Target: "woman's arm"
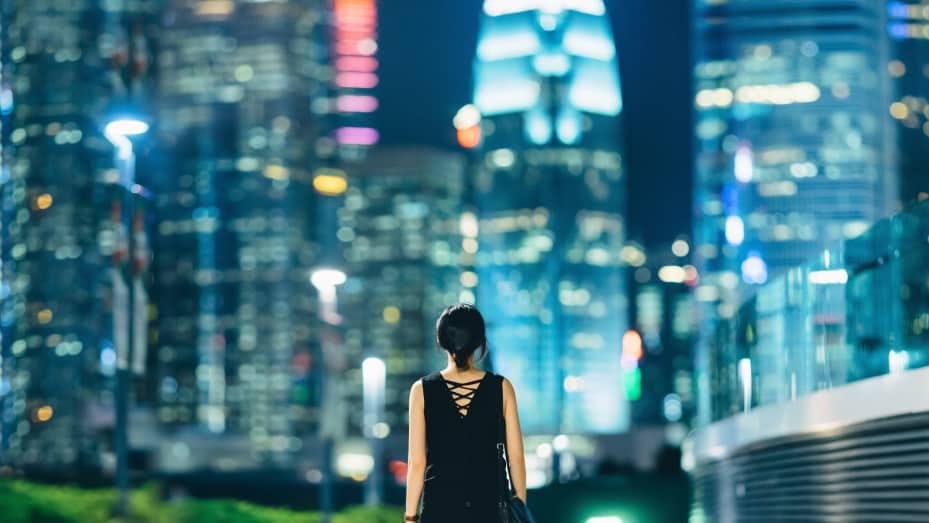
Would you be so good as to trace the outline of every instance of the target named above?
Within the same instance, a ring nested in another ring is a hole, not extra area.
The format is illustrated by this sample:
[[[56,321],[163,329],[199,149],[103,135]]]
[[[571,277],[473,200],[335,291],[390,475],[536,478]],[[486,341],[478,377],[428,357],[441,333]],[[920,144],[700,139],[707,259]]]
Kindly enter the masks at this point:
[[[525,457],[522,435],[520,425],[515,391],[510,381],[505,378],[503,380],[504,414],[506,429],[507,456],[510,469],[511,478],[516,494],[522,501],[526,502],[527,491]]]
[[[408,464],[406,488],[406,515],[416,515],[418,511],[423,488],[426,462],[424,399],[421,379],[411,387],[409,402],[409,431]]]

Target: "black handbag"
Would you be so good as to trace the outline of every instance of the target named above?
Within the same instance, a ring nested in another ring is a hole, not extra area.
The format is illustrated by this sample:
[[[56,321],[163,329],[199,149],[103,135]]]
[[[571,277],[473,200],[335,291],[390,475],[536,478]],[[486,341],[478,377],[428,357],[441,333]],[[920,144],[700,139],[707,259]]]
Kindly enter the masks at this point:
[[[498,442],[496,446],[497,450],[498,472],[497,476],[498,490],[498,510],[500,523],[536,523],[528,508],[520,498],[516,496],[512,483],[508,465],[504,419],[501,400],[500,405],[501,410],[498,419]]]

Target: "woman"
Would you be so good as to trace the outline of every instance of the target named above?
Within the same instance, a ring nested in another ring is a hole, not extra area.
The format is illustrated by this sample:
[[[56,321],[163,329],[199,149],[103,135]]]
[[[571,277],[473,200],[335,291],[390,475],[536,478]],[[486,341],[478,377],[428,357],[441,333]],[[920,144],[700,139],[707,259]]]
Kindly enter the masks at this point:
[[[498,472],[497,449],[500,412],[505,422],[505,437],[512,484],[518,497],[525,503],[526,497],[525,460],[515,394],[512,384],[504,377],[474,368],[474,353],[481,348],[481,359],[487,352],[484,320],[477,308],[466,304],[457,304],[446,309],[436,323],[436,338],[438,345],[448,353],[448,365],[444,370],[427,375],[412,386],[410,395],[409,451],[405,521],[420,521],[424,523],[493,523],[499,521],[497,507],[503,478]],[[422,497],[422,514],[417,515]]]

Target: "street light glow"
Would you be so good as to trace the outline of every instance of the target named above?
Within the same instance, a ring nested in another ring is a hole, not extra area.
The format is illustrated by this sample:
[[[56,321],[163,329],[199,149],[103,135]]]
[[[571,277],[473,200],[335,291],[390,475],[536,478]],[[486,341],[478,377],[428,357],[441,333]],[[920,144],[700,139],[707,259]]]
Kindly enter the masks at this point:
[[[120,118],[109,122],[105,127],[105,133],[108,138],[112,136],[135,136],[145,134],[149,129],[149,124],[141,119],[133,118]]]
[[[385,364],[382,359],[375,357],[368,357],[363,361],[362,366],[363,381],[366,386],[364,391],[371,392],[372,397],[379,391],[378,386],[383,384],[385,376]]]
[[[123,160],[129,160],[132,156],[132,152],[133,146],[128,137],[133,136],[137,136],[146,133],[149,129],[149,124],[141,119],[135,118],[118,118],[107,123],[104,128],[104,134],[109,141],[117,148],[117,156]]]
[[[327,268],[314,270],[310,278],[313,285],[319,290],[332,288],[345,283],[347,276],[343,271],[337,269]]]

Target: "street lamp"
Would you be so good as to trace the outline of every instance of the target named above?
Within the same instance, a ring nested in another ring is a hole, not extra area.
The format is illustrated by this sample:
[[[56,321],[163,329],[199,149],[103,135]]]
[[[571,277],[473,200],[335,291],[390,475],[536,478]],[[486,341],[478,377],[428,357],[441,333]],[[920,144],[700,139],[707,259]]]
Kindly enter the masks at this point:
[[[333,349],[328,345],[329,333],[321,332],[319,338],[324,367],[321,380],[322,396],[322,414],[319,433],[322,445],[322,479],[320,487],[320,504],[323,515],[322,523],[330,523],[333,509],[333,440],[340,435],[340,413],[344,413],[339,404],[341,397],[338,378],[336,378]],[[319,267],[310,274],[310,281],[317,290],[319,298],[318,312],[321,329],[330,330],[342,322],[337,310],[337,287],[346,282],[347,276],[343,271],[332,267]]]
[[[385,403],[385,382],[386,372],[384,360],[376,357],[368,357],[362,363],[363,393],[363,421],[364,431],[369,443],[374,465],[366,486],[365,497],[365,503],[370,506],[380,505],[381,501],[383,474],[381,468],[381,456],[382,438],[386,436],[382,423]]]
[[[127,516],[129,510],[128,425],[132,375],[133,349],[135,338],[135,285],[134,278],[136,241],[134,219],[136,194],[142,193],[142,188],[135,183],[135,157],[130,137],[144,135],[149,129],[148,123],[136,117],[120,117],[110,120],[104,127],[104,134],[116,149],[115,161],[119,174],[119,184],[128,190],[125,198],[130,222],[127,233],[129,267],[125,335],[115,335],[117,354],[116,389],[116,418],[115,439],[116,461],[116,483],[118,494],[116,512],[117,516]]]

